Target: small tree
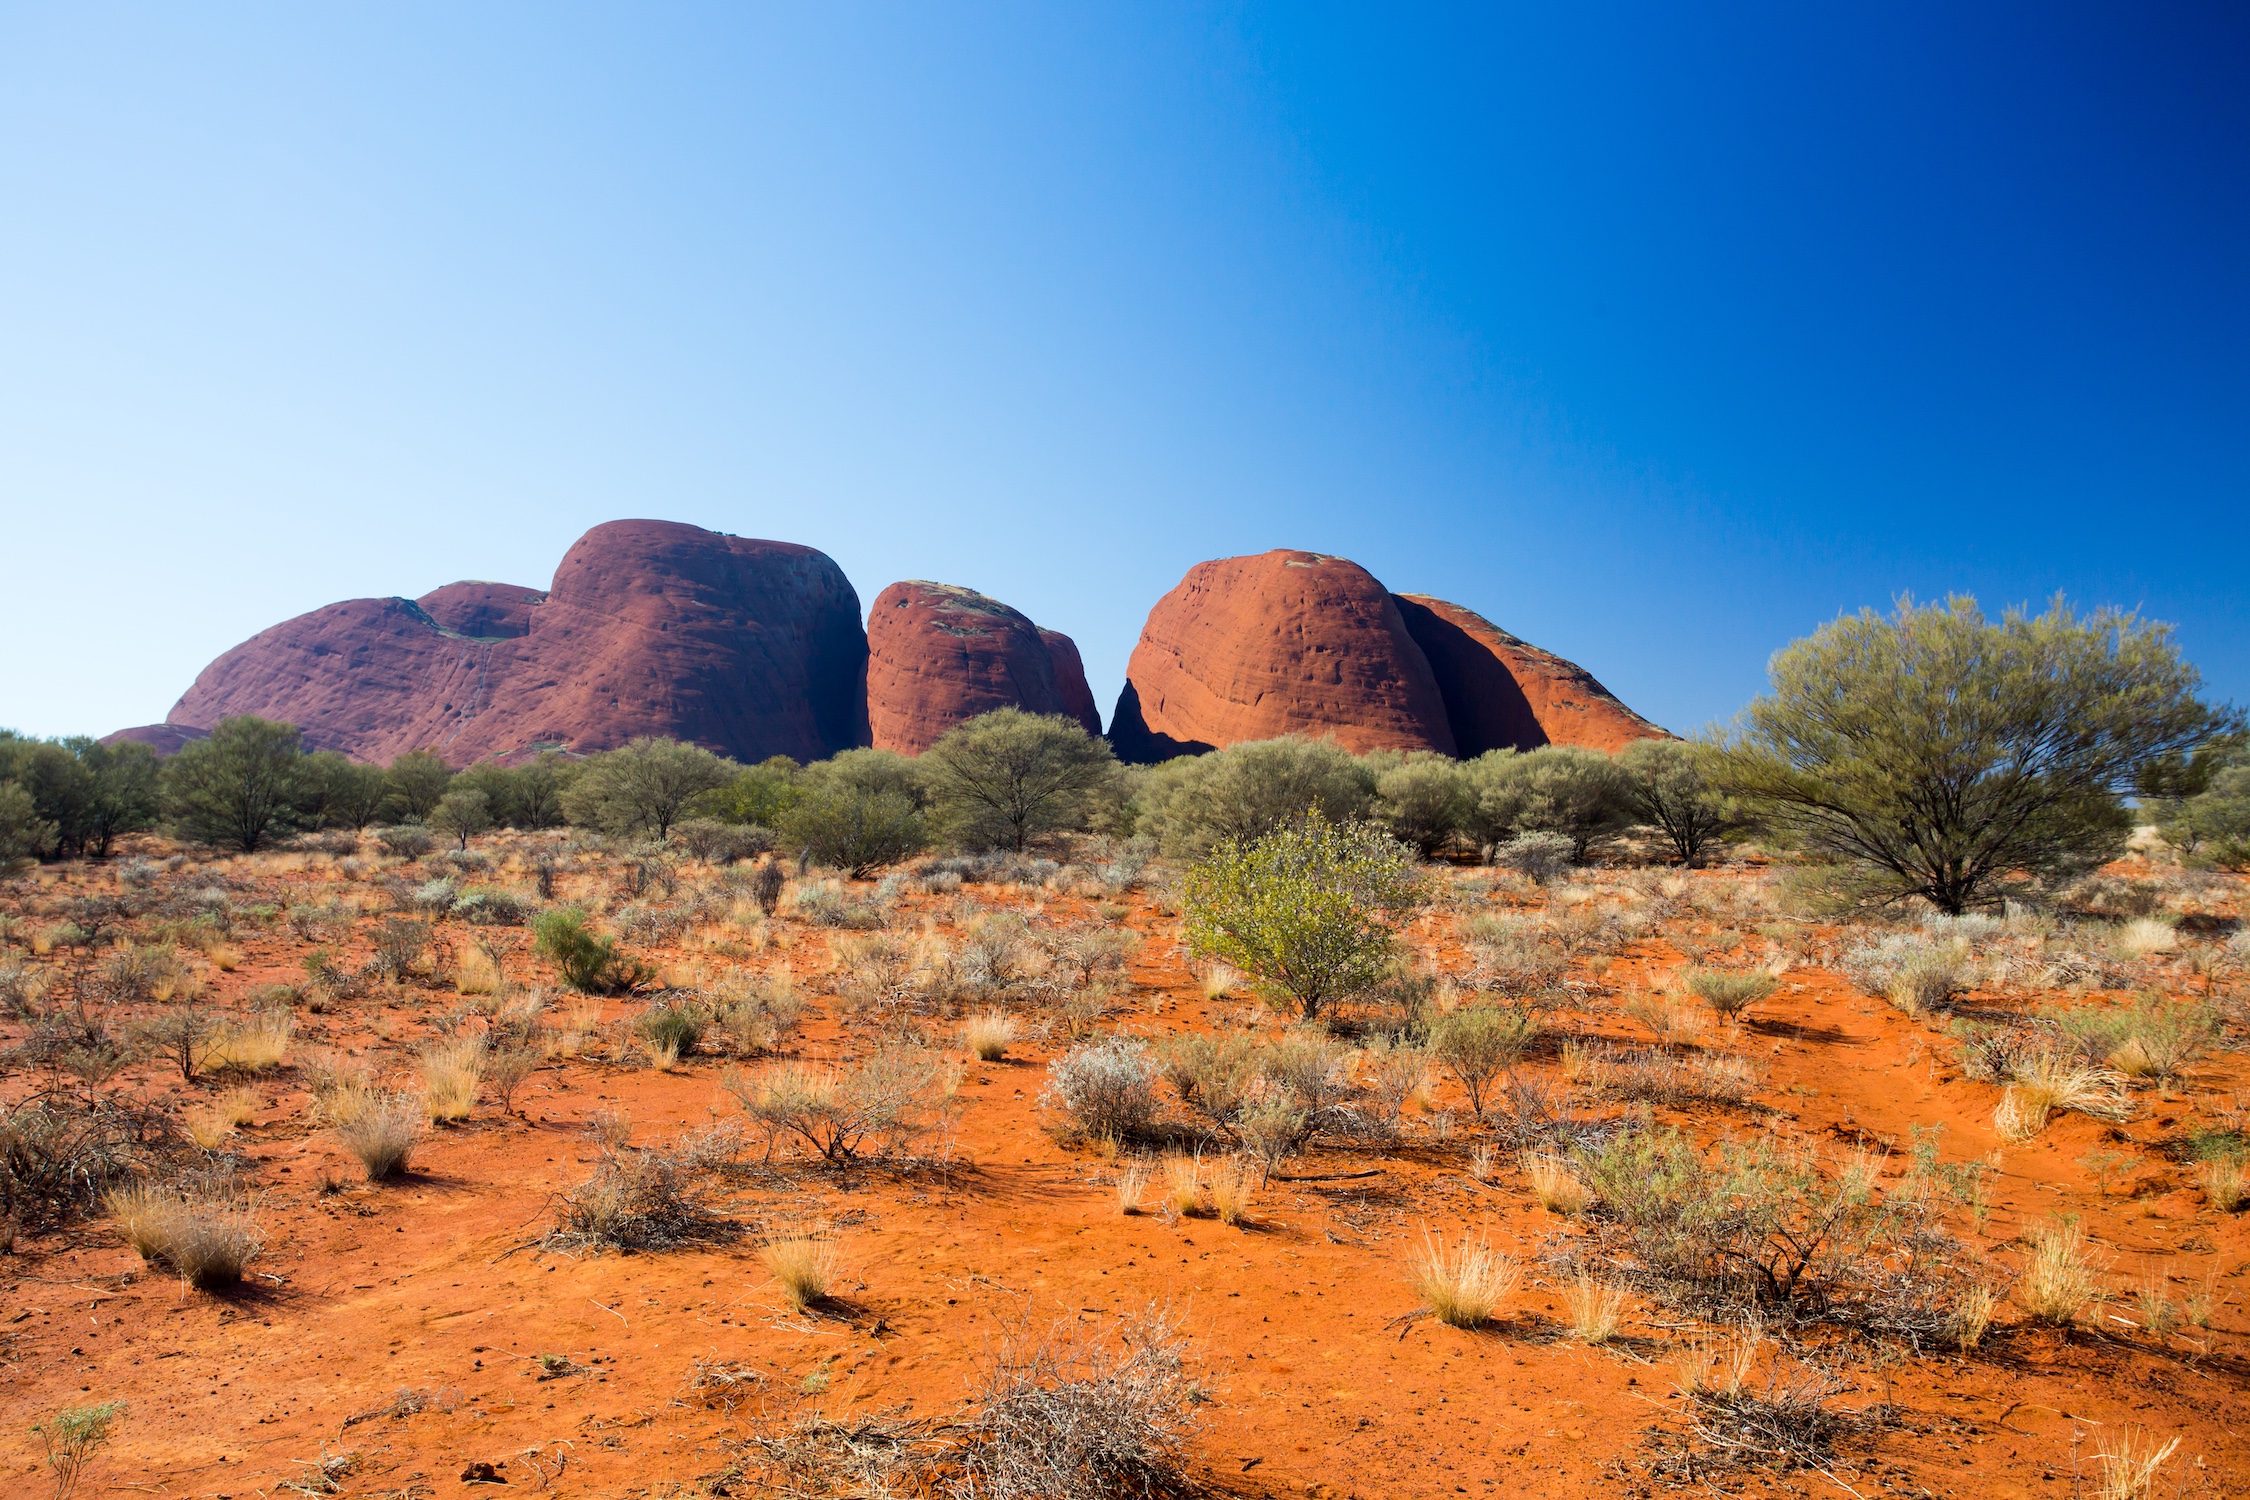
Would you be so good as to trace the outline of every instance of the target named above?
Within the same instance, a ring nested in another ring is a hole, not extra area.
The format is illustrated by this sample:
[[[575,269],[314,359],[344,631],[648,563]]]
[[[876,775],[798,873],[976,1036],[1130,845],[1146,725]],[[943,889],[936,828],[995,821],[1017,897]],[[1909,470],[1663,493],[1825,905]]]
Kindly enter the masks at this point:
[[[32,795],[16,781],[0,781],[0,874],[10,874],[30,867],[30,863],[54,848],[58,833],[56,822],[41,817]]]
[[[661,842],[695,799],[726,785],[735,776],[735,765],[703,747],[679,741],[644,737],[589,760],[562,796],[562,804],[572,821],[616,834],[647,833]]]
[[[1448,757],[1427,751],[1409,754],[1376,774],[1373,816],[1399,840],[1416,848],[1426,860],[1447,844],[1470,820],[1477,795],[1462,765]]]
[[[1515,757],[1504,765],[1502,797],[1518,798],[1514,821],[1516,833],[1550,832],[1571,839],[1573,861],[1584,864],[1593,845],[1623,831],[1630,823],[1629,777],[1611,757],[1599,751],[1577,747],[1549,745]]]
[[[817,785],[783,814],[781,833],[788,844],[814,861],[848,870],[855,879],[865,879],[877,869],[922,850],[929,844],[926,823],[904,793],[832,783]]]
[[[188,744],[164,763],[162,775],[163,798],[174,821],[192,838],[252,852],[294,825],[305,791],[300,736],[296,726],[245,716],[220,720],[208,738]]]
[[[698,810],[723,821],[778,829],[783,813],[798,800],[798,763],[786,756],[776,755],[739,771],[729,783],[707,794],[698,800]]]
[[[80,840],[81,851],[96,857],[107,857],[116,836],[153,827],[160,809],[158,793],[158,762],[152,747],[130,739],[110,746],[85,737],[65,741],[90,776]]]
[[[1001,848],[1020,852],[1041,835],[1084,827],[1093,802],[1112,783],[1116,764],[1106,742],[1090,736],[1075,720],[1063,715],[1036,715],[1006,707],[957,724],[924,754],[921,763],[938,819],[958,843],[973,848]]]
[[[1681,863],[1695,867],[1726,834],[1743,826],[1741,809],[1709,783],[1701,770],[1696,749],[1677,740],[1646,739],[1634,742],[1619,753],[1617,760],[1626,777],[1625,796],[1633,816],[1663,833]]]
[[[305,795],[301,804],[308,821],[320,826],[363,830],[380,820],[390,789],[387,773],[380,767],[355,762],[336,751],[320,751],[307,757],[304,765]]]
[[[485,792],[474,788],[456,788],[448,792],[431,811],[428,826],[438,834],[456,838],[460,849],[466,850],[469,837],[488,831],[493,825]]]
[[[1182,757],[1146,770],[1135,795],[1137,829],[1156,837],[1167,855],[1198,857],[1222,840],[1251,841],[1316,809],[1328,821],[1340,823],[1364,818],[1374,796],[1374,770],[1331,741],[1286,737],[1268,741],[1240,743],[1202,756]]]
[[[1955,597],[1940,607],[1902,599],[1888,619],[1870,610],[1834,621],[1774,657],[1771,692],[1753,702],[1714,762],[1714,779],[1812,852],[1859,868],[1880,900],[1919,894],[1950,914],[1993,898],[1995,886],[2015,871],[2060,881],[2121,853],[2131,821],[2121,796],[2142,776],[2239,722],[2197,700],[2200,675],[2180,657],[2169,628],[2114,609],[2081,617],[2059,600],[2037,618],[2013,609],[1998,623],[1987,621],[1971,598]]]
[[[1474,1003],[1432,1016],[1428,1027],[1431,1056],[1456,1077],[1467,1095],[1476,1118],[1483,1119],[1485,1093],[1494,1076],[1518,1063],[1540,1030],[1536,1020],[1527,1009]]]
[[[1334,1000],[1370,989],[1390,971],[1398,929],[1419,903],[1412,851],[1372,824],[1333,824],[1315,813],[1249,843],[1228,839],[1190,870],[1185,882],[1186,934],[1195,954],[1223,960],[1287,996],[1309,1020]]]
[[[399,821],[426,822],[450,785],[455,773],[441,757],[425,748],[395,757],[385,772],[388,796],[387,809]]]

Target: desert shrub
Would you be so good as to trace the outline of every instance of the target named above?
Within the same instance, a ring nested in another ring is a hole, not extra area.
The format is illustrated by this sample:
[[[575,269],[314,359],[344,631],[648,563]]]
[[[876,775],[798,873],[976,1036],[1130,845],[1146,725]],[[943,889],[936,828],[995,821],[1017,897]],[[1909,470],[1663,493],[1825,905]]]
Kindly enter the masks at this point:
[[[513,1113],[514,1099],[521,1086],[544,1060],[539,1047],[523,1044],[509,1044],[489,1048],[483,1062],[483,1079],[491,1088],[505,1113]]]
[[[815,927],[871,930],[886,926],[889,912],[880,901],[854,899],[836,880],[801,881],[789,890],[787,903],[790,914]]]
[[[1378,1035],[1370,1038],[1362,1051],[1357,1076],[1365,1084],[1379,1111],[1378,1120],[1386,1127],[1395,1128],[1407,1102],[1422,1092],[1427,1082],[1430,1059],[1428,1048],[1403,1039]]]
[[[538,954],[556,964],[562,981],[566,987],[588,994],[609,994],[628,989],[640,979],[639,966],[619,952],[615,940],[600,936],[590,929],[586,913],[573,906],[544,911],[532,924]]]
[[[429,946],[431,929],[427,922],[389,916],[381,922],[373,935],[370,968],[378,977],[401,983],[420,961]]]
[[[804,1000],[785,975],[778,977],[739,973],[730,976],[714,988],[712,1006],[715,1020],[738,1049],[751,1052],[772,1050],[795,1026],[803,1014]]]
[[[183,1081],[193,1081],[207,1059],[207,1044],[215,1023],[210,1011],[199,1004],[183,1003],[168,1006],[141,1019],[134,1029],[139,1041],[156,1055],[162,1057],[178,1070]]]
[[[1156,1101],[1154,1082],[1157,1068],[1146,1043],[1134,1038],[1114,1035],[1078,1045],[1050,1063],[1046,1099],[1062,1107],[1078,1131],[1092,1137],[1122,1140],[1145,1134],[1153,1121]]]
[[[1938,938],[1920,930],[1886,934],[1875,942],[1859,945],[1845,954],[1841,964],[1846,975],[1866,992],[1885,999],[1909,1015],[1919,1016],[1945,1009],[1980,981],[1980,971],[1967,942],[1957,938]]]
[[[1517,997],[1533,996],[1551,988],[1562,978],[1569,962],[1563,950],[1536,924],[1517,917],[1484,915],[1467,918],[1461,925],[1464,946],[1471,962],[1465,977],[1476,989]]]
[[[1525,1008],[1469,1004],[1428,1017],[1429,1055],[1460,1083],[1478,1120],[1484,1117],[1486,1092],[1494,1076],[1518,1063],[1540,1031],[1536,1018]]]
[[[1253,1036],[1186,1033],[1170,1038],[1156,1058],[1163,1075],[1184,1103],[1214,1123],[1228,1127],[1252,1099],[1262,1076],[1263,1048]]]
[[[1308,1020],[1330,1002],[1369,990],[1389,972],[1395,952],[1396,933],[1420,900],[1411,851],[1371,824],[1333,825],[1316,814],[1246,844],[1227,840],[1191,869],[1185,882],[1186,934],[1192,950],[1203,957],[1220,959],[1255,977],[1292,1002]]]
[[[960,1493],[1000,1500],[1107,1500],[1183,1493],[1182,1451],[1193,1420],[1196,1391],[1184,1368],[1185,1340],[1169,1313],[1121,1319],[1109,1337],[1073,1318],[1041,1332],[1025,1324],[1012,1325],[996,1343],[965,1416],[969,1434],[959,1451]]]
[[[1056,934],[1045,948],[1056,976],[1076,988],[1123,977],[1131,959],[1139,953],[1144,943],[1138,933],[1123,927],[1068,928]]]
[[[711,1210],[708,1201],[712,1171],[737,1155],[740,1140],[731,1126],[681,1138],[670,1150],[604,1143],[591,1176],[562,1195],[556,1227],[543,1239],[548,1248],[637,1251],[668,1249],[722,1237],[731,1226]]]
[[[1518,1159],[1537,1201],[1551,1212],[1574,1217],[1584,1212],[1593,1199],[1593,1193],[1567,1158],[1549,1152],[1527,1151]]]
[[[173,1270],[185,1282],[202,1290],[238,1283],[244,1267],[263,1247],[263,1236],[244,1202],[224,1190],[196,1187],[181,1189],[140,1182],[115,1189],[106,1196],[106,1205],[130,1244],[148,1264]]]
[[[672,836],[693,859],[706,864],[725,865],[767,854],[774,847],[772,834],[765,828],[752,825],[725,823],[710,819],[690,819],[679,824],[672,830]]]
[[[533,904],[515,893],[504,889],[478,886],[465,890],[452,905],[451,916],[475,925],[498,926],[523,926],[530,919],[535,908]]]
[[[1687,975],[1687,986],[1718,1016],[1731,1021],[1737,1019],[1748,1008],[1771,995],[1777,984],[1775,976],[1764,971],[1735,972],[1697,969]]]
[[[2005,1138],[2021,1141],[2037,1135],[2055,1111],[2071,1111],[2114,1122],[2131,1117],[2132,1107],[2123,1074],[2086,1060],[2082,1054],[2050,1045],[2031,1045],[2010,1053],[2005,1062],[2007,1088],[1995,1112],[1995,1126]]]
[[[68,1104],[37,1095],[0,1108],[0,1242],[0,1248],[11,1248],[17,1235],[37,1233],[71,1223],[93,1209],[106,1192],[138,1168],[152,1164],[164,1141],[153,1118],[111,1098],[101,1098],[90,1108],[75,1098]]]
[[[1004,707],[954,725],[919,760],[936,820],[956,846],[972,849],[995,848],[1021,852],[1044,836],[1085,827],[1097,804],[1111,796],[1117,765],[1108,745],[1066,715],[1036,715]]]
[[[147,944],[125,943],[114,948],[102,966],[98,983],[105,998],[120,1004],[138,1004],[154,998],[166,998],[187,972],[175,949],[170,943]]]
[[[341,1144],[360,1162],[370,1182],[400,1174],[407,1169],[413,1150],[425,1136],[428,1116],[423,1099],[411,1093],[371,1093],[351,1091],[326,1106]]]
[[[1579,862],[1574,846],[1566,836],[1552,833],[1534,832],[1516,836],[1493,848],[1493,862],[1527,877],[1542,885],[1551,884]]]
[[[2234,724],[2196,699],[2200,676],[2180,656],[2169,629],[2111,609],[2081,618],[2060,602],[2035,619],[2018,610],[1990,623],[1967,597],[1920,607],[1904,599],[1889,620],[1871,611],[1838,619],[1774,656],[1771,693],[1753,702],[1713,761],[1713,779],[1814,855],[1855,865],[1898,897],[1917,893],[1947,912],[1988,901],[1996,885],[2020,871],[2054,882],[2097,867],[2121,852],[2132,821],[2121,799],[2134,782]]]
[[[860,936],[831,940],[839,972],[838,993],[858,1005],[896,1005],[908,999],[914,989],[915,955],[911,946],[888,933],[870,933]]]
[[[1585,864],[1592,848],[1624,831],[1631,819],[1631,779],[1611,756],[1592,749],[1551,745],[1497,760],[1479,784],[1485,817],[1503,822],[1518,835],[1516,859],[1527,858],[1528,850],[1520,845],[1523,836],[1544,834],[1566,839],[1570,864]],[[1546,879],[1519,864],[1510,864],[1535,878]],[[1495,805],[1506,808],[1505,818],[1495,816]]]
[[[714,1020],[711,1012],[699,1003],[688,1001],[664,1003],[652,1006],[635,1019],[635,1032],[660,1060],[683,1058],[691,1052]]]
[[[12,1017],[27,1017],[35,1013],[38,1001],[46,990],[47,974],[43,968],[16,957],[0,953],[0,1014]]]
[[[1926,1194],[1878,1195],[1873,1160],[1861,1155],[1826,1173],[1810,1147],[1724,1143],[1710,1161],[1676,1131],[1632,1128],[1576,1154],[1577,1168],[1597,1199],[1596,1241],[1620,1241],[1635,1279],[1674,1304],[1711,1313],[1753,1313],[1768,1320],[1840,1322],[1915,1340],[1940,1337],[1953,1325],[1954,1304],[1970,1284],[1953,1243],[1938,1226]]]
[[[435,837],[425,825],[410,823],[376,828],[374,835],[379,846],[386,854],[409,860],[418,859],[427,854],[435,847]]]
[[[880,1047],[855,1067],[828,1071],[803,1064],[786,1064],[749,1075],[731,1069],[721,1082],[766,1139],[768,1152],[780,1140],[793,1139],[833,1166],[842,1167],[895,1155],[935,1126],[950,1103],[956,1078],[939,1055],[922,1048],[892,1045]]]
[[[1519,1282],[1522,1269],[1517,1262],[1464,1233],[1451,1248],[1424,1229],[1422,1242],[1410,1265],[1410,1283],[1432,1315],[1451,1327],[1474,1329],[1491,1320],[1500,1303]]]
[[[72,1494],[94,1454],[111,1439],[116,1421],[128,1410],[124,1402],[110,1402],[61,1410],[32,1429],[40,1437],[46,1461],[55,1478],[55,1498],[61,1500]]]
[[[760,862],[753,875],[750,888],[753,901],[764,916],[771,918],[777,911],[786,883],[786,874],[780,862],[770,857]]]
[[[2198,1163],[2196,1169],[2198,1184],[2212,1207],[2223,1213],[2234,1213],[2250,1200],[2250,1168],[2240,1159],[2216,1157]]]
[[[2171,1078],[2208,1049],[2219,1033],[2218,1015],[2208,1004],[2167,1000],[2156,993],[2146,993],[2128,1007],[2085,1006],[2051,1011],[2049,1015],[2057,1030],[2093,1059],[2131,1077]]]
[[[454,788],[446,792],[428,814],[428,825],[434,834],[454,839],[459,850],[466,851],[470,837],[490,831],[496,825],[487,796],[483,791],[473,788]]]

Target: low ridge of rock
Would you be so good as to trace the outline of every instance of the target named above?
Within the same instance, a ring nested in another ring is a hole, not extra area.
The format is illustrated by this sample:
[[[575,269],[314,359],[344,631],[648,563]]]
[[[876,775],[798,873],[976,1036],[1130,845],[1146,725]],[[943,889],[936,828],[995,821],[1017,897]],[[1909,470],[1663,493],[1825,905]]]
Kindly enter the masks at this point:
[[[422,596],[416,601],[442,631],[478,639],[515,638],[529,634],[531,609],[547,597],[543,592],[519,586],[470,580],[449,584]]]
[[[1631,710],[1582,667],[1513,636],[1466,608],[1426,595],[1399,595],[1396,599],[1407,628],[1422,649],[1441,690],[1460,755],[1466,758],[1497,748],[1533,749],[1547,744],[1583,747],[1612,752],[1638,739],[1667,737],[1666,732]]]

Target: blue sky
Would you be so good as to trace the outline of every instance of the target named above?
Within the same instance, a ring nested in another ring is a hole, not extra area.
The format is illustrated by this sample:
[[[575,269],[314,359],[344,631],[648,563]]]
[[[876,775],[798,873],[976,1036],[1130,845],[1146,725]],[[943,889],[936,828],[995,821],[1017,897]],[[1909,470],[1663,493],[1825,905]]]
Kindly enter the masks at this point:
[[[823,547],[870,599],[903,576],[978,586],[1077,638],[1106,711],[1146,609],[1198,559],[1292,545],[1353,556],[1397,590],[1440,593],[1588,666],[1633,706],[1682,731],[1730,714],[1759,689],[1770,652],[1842,611],[1961,589],[1994,607],[2062,592],[2172,620],[2218,697],[2250,696],[2250,19],[2229,6],[796,6],[0,6],[0,518],[7,541],[0,722],[34,733],[96,732],[159,718],[207,659],[272,622],[345,596],[418,593],[461,576],[544,585],[569,542],[598,520],[651,515]]]

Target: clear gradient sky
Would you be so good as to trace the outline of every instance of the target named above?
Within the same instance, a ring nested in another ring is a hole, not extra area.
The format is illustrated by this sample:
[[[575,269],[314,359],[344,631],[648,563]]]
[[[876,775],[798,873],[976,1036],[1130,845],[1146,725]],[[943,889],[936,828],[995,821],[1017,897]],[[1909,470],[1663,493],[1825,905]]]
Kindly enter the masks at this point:
[[[1683,732],[1732,713],[1760,688],[1770,652],[1842,611],[1960,589],[1994,607],[2062,592],[2172,620],[2218,696],[2250,700],[2250,12],[2238,4],[1621,6],[751,5],[26,5],[0,6],[0,722],[33,733],[99,732],[160,718],[206,660],[260,629],[320,604],[479,577],[544,587],[569,542],[596,521],[647,515],[822,547],[870,600],[904,576],[980,587],[1078,640],[1106,713],[1146,609],[1196,560],[1289,545],[1352,556],[1397,590],[1437,592],[1587,666],[1636,708]]]

